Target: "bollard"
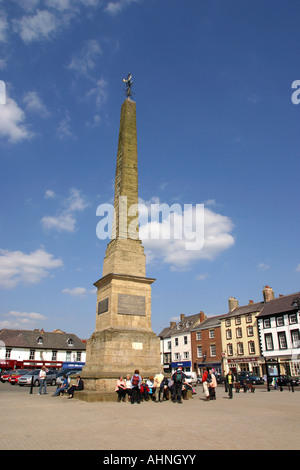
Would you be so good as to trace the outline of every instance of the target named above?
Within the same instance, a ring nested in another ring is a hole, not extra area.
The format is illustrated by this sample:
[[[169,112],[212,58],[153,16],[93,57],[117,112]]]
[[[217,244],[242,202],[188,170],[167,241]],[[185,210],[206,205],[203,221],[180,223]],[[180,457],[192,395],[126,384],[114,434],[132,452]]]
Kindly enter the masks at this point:
[[[34,380],[34,376],[32,375],[31,383],[30,390],[30,394],[34,393],[33,392],[33,386]]]

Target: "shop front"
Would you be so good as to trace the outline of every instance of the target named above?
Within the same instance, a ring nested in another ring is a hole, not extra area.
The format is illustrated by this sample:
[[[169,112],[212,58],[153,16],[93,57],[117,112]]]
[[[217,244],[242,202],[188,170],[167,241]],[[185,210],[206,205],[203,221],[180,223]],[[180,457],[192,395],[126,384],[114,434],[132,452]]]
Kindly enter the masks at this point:
[[[191,365],[192,365],[191,361],[181,361],[177,362],[172,362],[171,365],[172,369],[172,373],[176,371],[177,369],[177,368],[181,367],[184,373],[185,372],[190,372],[191,370]]]
[[[215,371],[213,372],[218,375],[221,375],[222,373],[222,367],[221,362],[203,362],[199,363],[196,363],[194,364],[195,372],[198,374],[196,375],[202,377],[204,369],[205,368],[209,370],[211,369]]]
[[[227,368],[226,372],[227,374],[230,369],[231,371],[232,369],[233,373],[243,372],[251,372],[255,375],[261,376],[262,374],[261,368],[259,362],[260,357],[245,357],[241,358],[237,357],[234,358],[227,358]]]

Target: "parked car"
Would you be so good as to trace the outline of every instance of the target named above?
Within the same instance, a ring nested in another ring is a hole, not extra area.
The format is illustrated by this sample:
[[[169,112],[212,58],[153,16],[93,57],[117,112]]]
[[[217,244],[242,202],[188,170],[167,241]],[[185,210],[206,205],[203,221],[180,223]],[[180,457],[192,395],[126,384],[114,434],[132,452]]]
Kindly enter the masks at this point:
[[[69,381],[70,376],[75,375],[80,373],[82,369],[81,369],[75,368],[77,369],[66,369],[58,372],[60,373],[57,374],[56,381],[57,385],[61,385],[63,382],[63,376],[65,375],[68,379]]]
[[[197,383],[197,377],[195,372],[184,372],[184,373],[186,377],[186,382],[190,384],[196,385]]]
[[[8,377],[8,381],[11,385],[15,385],[17,383],[18,383],[19,378],[22,377],[22,376],[32,372],[31,370],[25,369],[19,369],[21,370],[14,371],[14,373],[10,375],[9,379]]]
[[[33,376],[33,385],[36,386],[36,387],[40,385],[39,376],[40,369],[34,369],[36,370],[32,371],[28,374],[24,375],[19,378],[18,383],[21,386],[31,385],[32,378]],[[46,380],[47,384],[52,385],[56,385],[56,382],[57,372],[53,371],[54,370],[49,370],[46,374]]]
[[[225,384],[226,378],[220,374],[216,374],[217,385],[218,384]]]
[[[253,385],[264,384],[264,380],[263,378],[249,372],[242,372],[238,373],[238,380],[242,385],[244,382],[244,380],[247,380],[247,382],[253,384]]]
[[[1,381],[4,383],[8,381],[8,379],[12,373],[13,374],[16,371],[14,370],[6,370],[1,373]]]
[[[292,377],[285,375],[280,375],[278,378],[278,385],[280,385],[280,381],[281,381],[281,385],[286,386],[291,385],[291,380],[294,387],[299,385],[299,381],[296,377]]]

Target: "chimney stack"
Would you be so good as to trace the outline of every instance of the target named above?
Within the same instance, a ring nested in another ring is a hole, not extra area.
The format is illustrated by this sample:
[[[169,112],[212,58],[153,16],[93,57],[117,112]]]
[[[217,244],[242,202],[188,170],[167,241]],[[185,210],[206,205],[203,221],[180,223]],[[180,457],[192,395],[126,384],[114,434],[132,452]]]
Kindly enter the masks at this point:
[[[275,296],[273,289],[267,285],[267,286],[264,287],[263,292],[264,303],[268,303],[272,300],[274,300]]]
[[[206,318],[207,320],[207,317],[203,311],[200,311],[200,323],[202,323]]]
[[[239,306],[239,303],[237,299],[234,298],[236,297],[230,297],[228,301],[229,309],[230,313],[232,311]]]
[[[170,322],[170,328],[173,328],[176,324],[176,322]]]
[[[180,321],[183,321],[185,317],[185,314],[180,314]]]

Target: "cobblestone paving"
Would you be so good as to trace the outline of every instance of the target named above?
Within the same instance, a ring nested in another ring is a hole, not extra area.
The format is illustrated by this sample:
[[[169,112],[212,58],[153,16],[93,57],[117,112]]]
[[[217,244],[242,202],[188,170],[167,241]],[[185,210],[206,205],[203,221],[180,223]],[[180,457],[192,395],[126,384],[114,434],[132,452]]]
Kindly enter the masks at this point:
[[[255,449],[268,450],[300,450],[300,390],[293,393],[286,389],[282,392],[273,390],[269,392],[264,388],[257,389],[255,393],[239,393],[229,400],[223,386],[217,387],[217,401],[203,402],[202,387],[197,386],[197,395],[182,404],[144,402],[139,405],[126,402],[88,403],[76,399],[70,400],[65,397],[51,397],[54,387],[48,387],[48,394],[39,396],[36,388],[32,395],[27,388],[18,393],[11,393],[10,384],[0,384],[1,429],[0,434],[0,450],[31,450],[124,450],[128,449],[141,450],[251,450]]]

